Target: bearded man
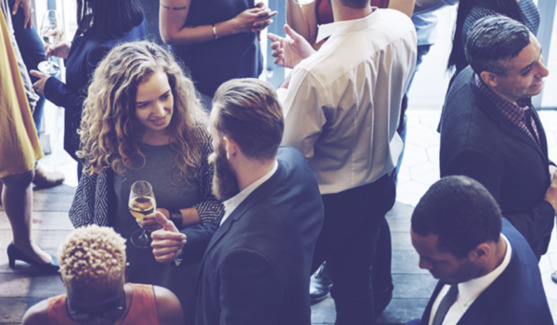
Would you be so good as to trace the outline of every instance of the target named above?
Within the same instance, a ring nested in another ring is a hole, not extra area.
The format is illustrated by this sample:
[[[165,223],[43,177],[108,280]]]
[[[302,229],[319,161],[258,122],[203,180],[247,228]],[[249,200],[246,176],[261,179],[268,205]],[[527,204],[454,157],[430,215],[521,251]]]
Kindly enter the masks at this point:
[[[178,264],[195,261],[202,258],[196,306],[195,325],[232,324],[274,324],[309,325],[311,313],[308,288],[313,255],[323,221],[323,205],[316,180],[304,157],[294,148],[284,147],[279,149],[284,128],[284,118],[274,90],[268,83],[255,79],[235,79],[221,85],[214,96],[209,128],[213,141],[214,152],[210,158],[215,167],[213,190],[218,199],[224,200],[225,212],[222,218],[207,226],[200,225],[186,228],[180,234],[171,221],[157,213],[157,220],[163,228],[152,233],[154,257],[160,262],[173,261]]]

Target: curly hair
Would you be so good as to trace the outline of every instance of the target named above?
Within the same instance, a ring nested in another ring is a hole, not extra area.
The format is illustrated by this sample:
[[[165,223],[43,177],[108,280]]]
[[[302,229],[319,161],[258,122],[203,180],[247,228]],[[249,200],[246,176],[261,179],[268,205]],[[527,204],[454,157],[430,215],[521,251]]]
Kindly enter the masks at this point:
[[[77,153],[78,157],[84,159],[84,173],[88,175],[99,172],[106,167],[111,167],[114,171],[122,176],[127,169],[138,168],[132,164],[133,158],[140,156],[145,160],[145,156],[140,149],[142,127],[135,114],[136,107],[135,102],[138,86],[149,79],[155,72],[161,70],[167,75],[174,100],[174,112],[168,128],[171,138],[171,145],[176,154],[169,176],[177,168],[182,179],[192,179],[198,176],[201,160],[202,128],[206,128],[207,117],[202,108],[192,81],[184,73],[181,67],[169,53],[155,43],[144,41],[125,43],[114,48],[108,54],[98,65],[88,90],[88,96],[84,103],[84,108],[80,131],[81,148]]]
[[[66,287],[72,288],[85,286],[89,287],[92,285],[113,285],[124,280],[126,265],[126,249],[125,240],[110,227],[100,227],[96,225],[90,225],[84,227],[78,228],[68,235],[66,239],[59,249],[60,274]]]

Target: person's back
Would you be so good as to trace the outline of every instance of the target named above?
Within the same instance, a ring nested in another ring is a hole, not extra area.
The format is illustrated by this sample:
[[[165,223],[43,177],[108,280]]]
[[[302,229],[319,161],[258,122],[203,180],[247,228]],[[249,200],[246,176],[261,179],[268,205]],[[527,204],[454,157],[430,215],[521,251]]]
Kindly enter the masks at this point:
[[[348,28],[327,31],[328,25],[321,27],[320,32],[324,35],[332,34],[320,49],[295,67],[292,73],[287,96],[284,101],[286,130],[282,144],[295,146],[308,158],[318,180],[322,194],[339,191],[371,182],[393,169],[403,144],[396,133],[402,98],[415,65],[416,45],[415,31],[410,19],[400,12],[390,9],[376,9],[369,17],[359,20]],[[349,167],[354,170],[369,170],[366,175],[355,177],[340,177],[339,171]]]
[[[313,253],[322,222],[322,207],[316,182],[305,160],[298,151],[292,148],[282,147],[277,154],[278,168],[274,175],[249,196],[216,231],[205,253],[203,271],[207,273],[201,281],[197,299],[196,324],[219,324],[219,318],[226,317],[241,324],[280,324],[301,325],[310,323],[309,293],[308,289]],[[247,302],[252,308],[259,310],[257,314],[263,318],[252,317],[240,318],[234,315],[238,310],[242,310]],[[221,295],[220,302],[211,298],[215,295]]]
[[[46,299],[31,307],[25,314],[22,321],[24,325],[45,324],[69,325],[79,323],[112,324],[116,322],[124,325],[183,324],[183,312],[179,301],[173,293],[165,288],[149,285],[124,283],[126,268],[125,241],[110,228],[93,225],[80,228],[71,233],[60,248],[60,270],[62,281],[66,289],[66,294]]]

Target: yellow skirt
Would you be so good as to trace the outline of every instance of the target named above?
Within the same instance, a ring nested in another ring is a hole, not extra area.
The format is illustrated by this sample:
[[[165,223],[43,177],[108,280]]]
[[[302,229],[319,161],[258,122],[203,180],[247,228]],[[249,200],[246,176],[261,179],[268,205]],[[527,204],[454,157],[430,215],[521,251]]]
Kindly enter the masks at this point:
[[[33,169],[36,161],[43,156],[42,152],[21,78],[4,15],[0,12],[0,59],[0,94],[0,178],[10,175],[23,173]]]

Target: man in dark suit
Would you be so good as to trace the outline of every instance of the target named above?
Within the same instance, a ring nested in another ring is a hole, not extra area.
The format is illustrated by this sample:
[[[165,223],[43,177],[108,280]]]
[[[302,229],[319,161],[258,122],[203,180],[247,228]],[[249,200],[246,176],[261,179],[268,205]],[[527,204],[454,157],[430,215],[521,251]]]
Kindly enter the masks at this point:
[[[521,23],[503,16],[490,16],[477,22],[467,35],[466,56],[470,65],[458,74],[448,90],[441,119],[440,168],[441,175],[467,175],[477,180],[487,188],[501,207],[503,214],[526,239],[539,259],[547,250],[557,208],[557,179],[554,166],[549,163],[545,132],[536,111],[529,98],[540,93],[543,79],[549,72],[543,64],[540,45],[533,34]]]
[[[434,291],[421,320],[421,324],[496,325],[494,324],[517,325],[531,324],[542,325],[554,325],[542,284],[540,273],[535,256],[523,236],[506,220],[501,218],[501,212],[496,201],[480,183],[466,176],[447,176],[432,185],[417,205],[412,215],[411,228],[412,243],[420,257],[419,264],[420,268],[427,269],[439,282]],[[420,320],[412,323],[419,324]]]
[[[157,220],[164,228],[152,234],[154,256],[161,262],[183,259],[192,260],[203,255],[197,297],[195,324],[202,325],[233,324],[309,325],[311,313],[308,290],[311,265],[316,243],[323,221],[323,207],[317,183],[304,157],[294,148],[284,147],[279,149],[284,127],[282,111],[272,87],[267,83],[254,79],[235,79],[221,85],[215,94],[209,127],[215,151],[210,158],[215,166],[213,190],[218,198],[224,200],[225,215],[210,226],[187,227],[180,234],[171,222],[158,213]]]

